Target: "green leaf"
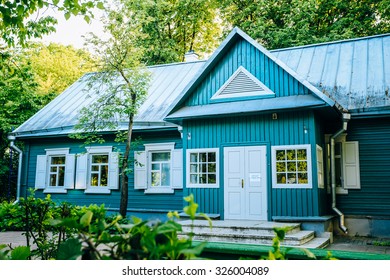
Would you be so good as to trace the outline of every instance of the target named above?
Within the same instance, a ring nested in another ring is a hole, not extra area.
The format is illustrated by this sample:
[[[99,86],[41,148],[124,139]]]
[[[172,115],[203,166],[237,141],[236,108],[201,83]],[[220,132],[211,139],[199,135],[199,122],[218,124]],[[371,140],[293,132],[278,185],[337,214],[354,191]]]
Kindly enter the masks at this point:
[[[13,251],[12,249],[11,255],[11,259],[14,260],[26,260],[29,258],[31,251],[30,253],[30,248],[26,246],[18,246],[20,247],[16,247]]]
[[[82,248],[80,241],[76,239],[72,238],[71,238],[60,244],[57,255],[57,259],[60,260],[76,260],[80,255],[81,257],[82,252],[81,248]]]
[[[89,226],[92,220],[93,214],[91,211],[87,211],[81,218],[80,220],[80,224],[84,227],[85,227]]]
[[[105,9],[103,2],[98,2],[96,6],[98,8],[103,10],[104,9]]]
[[[65,19],[68,20],[70,18],[71,14],[70,12],[66,12],[64,15]]]

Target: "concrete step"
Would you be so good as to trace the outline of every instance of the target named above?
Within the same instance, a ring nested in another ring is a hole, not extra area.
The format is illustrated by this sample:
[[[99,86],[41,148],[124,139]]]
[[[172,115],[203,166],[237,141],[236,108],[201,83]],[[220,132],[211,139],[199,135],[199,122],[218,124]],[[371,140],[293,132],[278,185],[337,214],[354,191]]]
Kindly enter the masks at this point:
[[[260,221],[212,221],[212,227],[210,228],[208,221],[200,220],[193,221],[181,221],[183,231],[181,235],[183,237],[188,237],[190,232],[194,232],[193,240],[199,241],[218,242],[249,244],[272,245],[275,234],[272,228],[288,228],[285,238],[281,243],[282,246],[312,248],[325,248],[330,242],[330,238],[327,236],[315,237],[315,231],[301,230],[299,223],[284,223]]]

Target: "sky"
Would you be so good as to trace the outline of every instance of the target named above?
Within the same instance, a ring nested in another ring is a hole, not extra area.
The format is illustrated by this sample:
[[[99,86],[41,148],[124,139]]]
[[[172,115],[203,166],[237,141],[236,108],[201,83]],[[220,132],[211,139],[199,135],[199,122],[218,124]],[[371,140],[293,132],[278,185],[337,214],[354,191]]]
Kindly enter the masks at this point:
[[[56,26],[56,32],[50,33],[37,41],[42,41],[47,44],[51,42],[59,43],[65,45],[71,45],[77,48],[85,48],[83,36],[90,32],[103,36],[103,26],[100,19],[103,14],[101,10],[97,9],[93,11],[94,17],[89,24],[84,20],[82,16],[71,16],[67,21],[64,17],[63,13],[57,12],[51,10],[46,12],[45,15],[50,15],[54,17],[58,20],[58,24]]]

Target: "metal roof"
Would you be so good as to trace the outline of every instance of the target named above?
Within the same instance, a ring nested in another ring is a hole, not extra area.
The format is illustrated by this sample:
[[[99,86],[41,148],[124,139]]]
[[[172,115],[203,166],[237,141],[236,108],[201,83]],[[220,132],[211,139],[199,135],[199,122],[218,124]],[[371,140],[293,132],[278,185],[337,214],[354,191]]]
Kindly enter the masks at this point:
[[[294,96],[280,97],[276,103],[274,98],[256,99],[241,101],[239,107],[236,102],[224,103],[219,103],[195,106],[185,106],[168,116],[166,120],[173,121],[179,121],[183,119],[194,118],[202,118],[214,116],[222,116],[235,114],[263,112],[288,109],[293,108],[297,109],[308,108],[314,108],[327,106],[326,102],[312,95],[296,95]]]
[[[168,107],[173,101],[182,91],[204,64],[204,61],[196,61],[194,62],[178,63],[148,67],[152,74],[152,78],[149,89],[147,99],[139,109],[135,118],[134,129],[145,129],[166,126],[175,126],[164,121]],[[90,73],[83,76],[57,97],[13,132],[17,136],[35,136],[68,134],[74,132],[73,127],[78,122],[79,111],[93,102],[95,98],[90,98],[90,92],[87,91],[89,78],[94,74]],[[122,127],[128,127],[124,123]]]
[[[292,69],[300,76],[325,93],[328,94],[346,109],[352,112],[361,112],[368,111],[382,107],[390,106],[390,34],[379,35],[348,40],[333,42],[276,50],[270,52]]]

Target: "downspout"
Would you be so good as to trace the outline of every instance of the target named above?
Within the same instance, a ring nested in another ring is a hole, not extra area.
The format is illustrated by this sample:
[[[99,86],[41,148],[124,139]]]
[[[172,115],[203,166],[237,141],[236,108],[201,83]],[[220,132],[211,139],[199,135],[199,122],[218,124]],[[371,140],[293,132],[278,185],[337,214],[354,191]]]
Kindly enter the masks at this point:
[[[331,136],[330,140],[331,148],[331,178],[332,200],[332,209],[339,215],[340,219],[339,226],[341,230],[345,233],[349,232],[345,225],[344,220],[344,215],[336,206],[336,182],[335,161],[335,139],[347,130],[348,121],[349,121],[351,117],[349,113],[343,113],[342,117],[343,125],[341,129]]]
[[[19,153],[18,171],[17,182],[17,188],[16,199],[14,203],[15,204],[19,202],[20,196],[21,178],[21,174],[22,164],[23,154],[22,150],[15,145],[14,142],[16,139],[16,137],[12,135],[10,135],[9,134],[8,139],[10,142],[10,148]]]

